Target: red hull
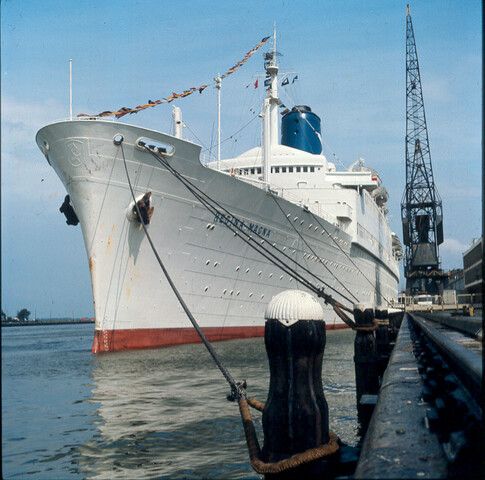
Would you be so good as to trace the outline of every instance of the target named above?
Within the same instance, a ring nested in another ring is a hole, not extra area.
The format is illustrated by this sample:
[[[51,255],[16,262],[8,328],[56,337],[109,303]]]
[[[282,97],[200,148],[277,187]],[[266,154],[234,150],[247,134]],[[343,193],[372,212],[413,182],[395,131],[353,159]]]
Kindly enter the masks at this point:
[[[96,330],[92,350],[93,353],[122,350],[131,350],[153,348],[161,347],[180,344],[197,343],[202,342],[195,329],[191,328],[174,328],[172,329],[132,329],[110,330]],[[245,338],[260,337],[264,336],[264,326],[256,327],[214,327],[202,329],[209,341],[219,341],[240,338]],[[331,325],[327,325],[327,330],[345,328],[349,328],[344,324],[335,324]]]

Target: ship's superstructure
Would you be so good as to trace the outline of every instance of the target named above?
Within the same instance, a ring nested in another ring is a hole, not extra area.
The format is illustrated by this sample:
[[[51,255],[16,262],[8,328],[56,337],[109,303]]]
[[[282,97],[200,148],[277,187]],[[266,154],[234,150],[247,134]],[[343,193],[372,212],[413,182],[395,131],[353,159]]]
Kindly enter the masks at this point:
[[[278,143],[277,93],[278,71],[274,50],[266,56],[265,66],[270,86],[263,104],[263,144],[235,158],[201,165],[199,146],[175,136],[94,117],[51,124],[38,132],[36,142],[65,185],[82,228],[91,274],[96,321],[94,352],[135,348],[143,348],[198,341],[197,335],[181,308],[157,263],[134,207],[131,186],[138,202],[146,204],[147,226],[159,255],[188,306],[210,340],[262,335],[264,330],[264,309],[274,295],[286,289],[305,288],[293,272],[305,273],[316,288],[324,288],[339,302],[368,302],[389,307],[397,299],[398,261],[402,252],[398,238],[390,230],[386,216],[388,195],[377,173],[359,161],[346,171],[340,171],[321,154],[320,119],[309,107],[297,106],[282,119],[282,144]],[[251,241],[270,250],[294,270],[282,268],[272,258],[251,247]],[[323,302],[328,328],[345,326]],[[174,118],[182,122],[178,111]]]

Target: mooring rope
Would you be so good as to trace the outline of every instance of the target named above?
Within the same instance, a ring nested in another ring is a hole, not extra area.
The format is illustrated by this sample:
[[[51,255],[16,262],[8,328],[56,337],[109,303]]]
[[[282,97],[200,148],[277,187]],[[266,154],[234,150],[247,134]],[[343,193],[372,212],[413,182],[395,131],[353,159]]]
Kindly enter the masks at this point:
[[[137,214],[146,236],[154,254],[162,270],[174,293],[187,316],[219,369],[231,387],[231,392],[239,399],[245,396],[245,392],[241,385],[236,383],[234,379],[218,356],[214,349],[195,319],[176,287],[160,257],[143,220],[134,192],[129,175],[126,160],[122,143],[120,144],[125,171],[128,183]]]
[[[329,439],[327,443],[294,455],[281,461],[268,463],[261,460],[261,451],[248,405],[260,411],[264,410],[265,405],[253,398],[247,399],[245,389],[245,383],[236,383],[234,379],[220,359],[190,311],[171,278],[157,251],[149,233],[135,196],[129,173],[122,143],[120,143],[124,167],[131,195],[137,215],[152,250],[164,274],[179,302],[223,376],[230,385],[233,398],[237,400],[245,433],[251,464],[254,470],[261,474],[277,474],[335,454],[340,448],[338,435],[329,431]],[[331,297],[319,290],[319,296],[324,296],[325,301],[331,304],[336,311],[340,311],[339,307],[349,310]],[[347,324],[352,323],[352,328],[359,330],[373,329],[377,326],[358,326],[341,312],[342,318]]]
[[[340,448],[338,436],[334,432],[329,432],[329,439],[328,443],[313,448],[300,453],[295,454],[288,458],[275,462],[266,463],[261,460],[261,451],[250,412],[248,404],[250,402],[245,398],[239,399],[239,407],[244,429],[247,444],[252,467],[257,472],[261,474],[276,474],[287,470],[296,468],[305,464],[327,457],[336,453]]]
[[[328,231],[324,227],[319,220],[313,213],[313,212],[308,211],[314,219],[333,241],[336,245],[348,259],[353,265],[356,269],[368,282],[378,295],[380,295],[386,302],[388,306],[391,306],[392,304],[381,292],[379,288],[371,282],[371,281],[361,270],[355,263],[351,258],[341,247],[338,243]],[[321,136],[319,132],[315,129],[306,116],[303,116],[305,121],[318,137],[322,146],[323,151],[323,141]],[[301,113],[302,112],[300,109],[291,98],[285,90],[284,93],[293,104],[296,109]],[[346,168],[340,160],[335,154],[333,154],[344,168]]]
[[[302,241],[317,258],[319,261],[327,270],[333,277],[354,299],[359,304],[359,299],[347,288],[327,266],[320,257],[309,244],[302,235],[296,228],[289,218],[285,213],[283,209],[277,200],[275,195],[270,191],[271,196],[280,210],[283,214],[291,226]]]
[[[334,242],[336,245],[344,254],[357,270],[368,282],[375,291],[379,295],[386,301],[389,306],[391,305],[391,302],[381,293],[379,288],[371,282],[371,281],[361,270],[355,263],[352,259],[341,247],[338,243],[333,237],[325,228],[321,223],[317,217],[311,212],[309,212],[312,217],[320,226]]]
[[[323,299],[328,303],[333,304],[336,300],[321,289],[317,287],[309,280],[304,277],[294,269],[285,264],[283,260],[266,248],[264,244],[268,242],[270,246],[277,251],[280,256],[284,257],[318,281],[327,288],[341,296],[352,305],[354,302],[330,285],[324,281],[314,273],[291,257],[276,247],[276,245],[266,241],[263,236],[255,232],[248,233],[240,226],[237,223],[227,222],[223,224],[232,231],[255,250],[276,266],[294,278],[300,283]],[[232,216],[230,212],[173,168],[163,156],[160,156],[145,146],[146,150],[152,154],[157,160],[179,180],[180,180],[189,191],[212,213],[221,215],[224,219],[230,219]],[[262,240],[260,243],[256,243],[253,234]],[[352,310],[346,309],[351,312]]]

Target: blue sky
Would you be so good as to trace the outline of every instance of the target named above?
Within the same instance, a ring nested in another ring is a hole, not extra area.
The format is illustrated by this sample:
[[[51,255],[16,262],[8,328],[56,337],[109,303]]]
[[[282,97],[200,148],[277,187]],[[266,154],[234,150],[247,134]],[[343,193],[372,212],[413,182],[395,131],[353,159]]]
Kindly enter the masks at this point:
[[[38,317],[93,316],[93,308],[88,266],[80,227],[68,227],[58,210],[66,191],[35,144],[35,132],[46,124],[69,116],[69,58],[73,58],[73,113],[96,113],[125,106],[131,107],[206,83],[212,84],[201,95],[195,94],[174,103],[183,109],[184,137],[201,144],[208,155],[214,142],[216,115],[216,95],[212,79],[233,65],[264,36],[272,35],[274,21],[277,25],[277,48],[281,52],[280,71],[298,72],[299,80],[280,93],[284,104],[308,104],[321,118],[326,157],[348,166],[360,157],[379,172],[390,194],[391,227],[401,238],[400,204],[405,182],[405,49],[406,1],[215,1],[54,1],[2,0],[1,5],[1,91],[2,153],[1,171],[2,309],[12,316],[24,306]],[[444,269],[462,268],[462,253],[481,232],[481,1],[456,1],[420,0],[410,4],[419,59],[435,181],[443,201],[445,242],[440,249]],[[255,117],[265,90],[251,86],[263,71],[262,50],[222,83],[222,140],[249,123],[245,129],[222,144],[222,158],[239,154],[260,142],[260,124]],[[123,118],[123,122],[171,132],[171,106],[166,104]]]

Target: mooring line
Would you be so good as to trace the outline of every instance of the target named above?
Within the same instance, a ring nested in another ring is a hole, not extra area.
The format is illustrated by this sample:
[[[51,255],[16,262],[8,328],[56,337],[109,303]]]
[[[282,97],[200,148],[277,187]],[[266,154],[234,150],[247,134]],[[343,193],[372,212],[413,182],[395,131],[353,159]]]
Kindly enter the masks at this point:
[[[355,263],[352,259],[341,247],[338,243],[333,237],[325,228],[318,219],[313,213],[309,211],[310,214],[314,219],[327,234],[333,241],[336,245],[354,266],[357,270],[368,282],[378,295],[380,295],[387,303],[390,307],[391,303],[381,292],[379,288],[371,282],[371,281],[361,270]]]
[[[230,384],[232,393],[236,396],[237,399],[245,397],[245,393],[243,387],[237,384],[232,376],[220,359],[209,341],[198,324],[176,287],[160,257],[143,220],[133,189],[129,175],[123,145],[120,144],[126,176],[137,214],[146,236],[154,254],[166,278],[179,302],[193,326],[221,372],[228,383]]]
[[[303,237],[300,232],[299,232],[286,214],[281,206],[278,202],[275,195],[270,191],[270,194],[278,207],[296,233],[304,243],[317,258],[319,261],[327,270],[333,277],[354,299],[359,304],[359,299],[349,290],[325,264],[320,257]]]
[[[281,258],[279,258],[265,247],[255,242],[254,238],[246,232],[239,225],[230,223],[223,223],[237,235],[240,231],[246,238],[242,236],[240,238],[272,263],[289,275],[294,277],[308,289],[324,299],[328,304],[336,301],[329,295],[324,293],[322,289],[318,288],[294,269],[286,265]],[[221,214],[220,209],[228,215],[232,216],[230,212],[184,177],[171,166],[165,158],[159,156],[149,148],[145,147],[154,157],[178,179],[182,182],[187,189],[212,213],[221,215],[226,219],[226,214]],[[333,291],[339,295],[352,305],[354,301],[350,299],[320,278],[307,268],[299,263],[288,255],[277,248],[276,245],[268,242],[282,256],[289,260],[302,270],[309,274],[327,288]],[[256,232],[251,232],[264,241],[266,240]],[[209,202],[213,202],[220,210],[219,210]]]

